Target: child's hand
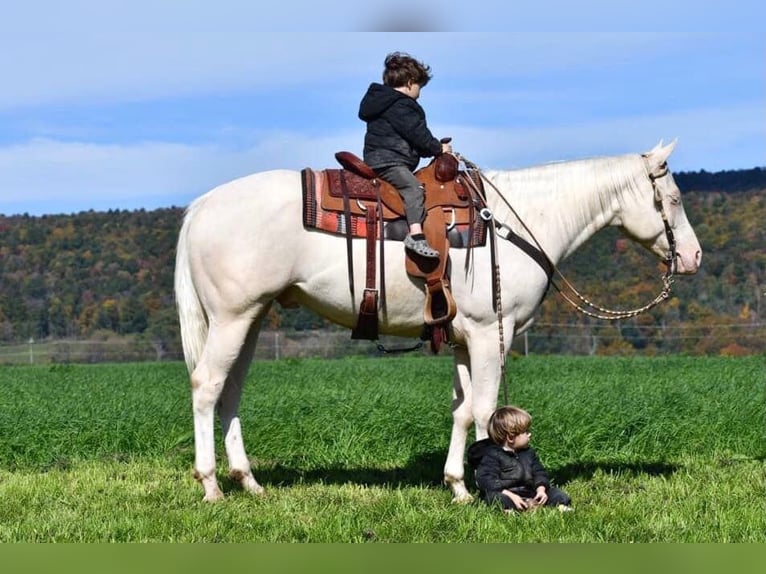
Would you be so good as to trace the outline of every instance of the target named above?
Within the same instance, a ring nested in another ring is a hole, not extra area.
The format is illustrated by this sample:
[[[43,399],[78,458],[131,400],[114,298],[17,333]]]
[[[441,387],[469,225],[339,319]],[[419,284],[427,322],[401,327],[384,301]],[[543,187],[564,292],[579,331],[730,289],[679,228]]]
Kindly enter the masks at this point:
[[[545,487],[543,486],[539,486],[536,491],[536,495],[533,499],[536,505],[543,505],[547,502],[548,498]]]
[[[526,500],[517,494],[509,490],[503,490],[502,493],[509,497],[517,510],[525,510],[528,508],[528,504]]]

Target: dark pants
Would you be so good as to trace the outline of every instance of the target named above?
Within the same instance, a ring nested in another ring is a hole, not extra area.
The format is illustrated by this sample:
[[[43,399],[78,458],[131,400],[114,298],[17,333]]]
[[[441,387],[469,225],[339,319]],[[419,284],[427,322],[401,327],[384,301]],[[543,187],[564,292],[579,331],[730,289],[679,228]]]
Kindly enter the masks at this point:
[[[494,492],[487,494],[482,493],[482,498],[488,505],[500,504],[504,510],[517,510],[513,503],[509,497],[499,492]],[[552,486],[547,491],[548,499],[544,506],[557,506],[561,504],[569,506],[571,502],[570,497],[562,490]],[[525,498],[534,498],[535,494],[534,490],[524,491],[523,490],[516,493]],[[515,493],[517,489],[513,489]]]
[[[410,169],[405,166],[396,165],[382,168],[375,170],[378,176],[395,187],[404,201],[406,218],[408,225],[417,224],[422,223],[425,217],[424,200],[424,191],[419,182]]]

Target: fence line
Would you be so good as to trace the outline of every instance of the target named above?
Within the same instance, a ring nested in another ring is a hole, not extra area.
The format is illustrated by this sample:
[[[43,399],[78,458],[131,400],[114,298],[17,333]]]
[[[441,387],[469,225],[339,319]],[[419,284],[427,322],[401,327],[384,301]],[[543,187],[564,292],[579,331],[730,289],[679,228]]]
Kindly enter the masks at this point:
[[[766,323],[702,325],[640,326],[631,325],[622,327],[612,324],[574,325],[570,324],[540,323],[514,340],[513,349],[518,354],[607,354],[613,345],[622,345],[621,352],[641,354],[645,348],[653,348],[653,353],[672,352],[684,352],[702,354],[718,354],[735,344],[743,354],[766,353]],[[154,346],[144,341],[126,338],[101,340],[49,340],[10,344],[0,344],[0,364],[90,363],[171,360],[183,360],[181,348]],[[382,355],[381,347],[389,351],[411,348],[416,340],[405,338],[382,336],[377,342],[351,340],[348,330],[317,330],[313,331],[265,331],[261,333],[256,350],[256,359],[265,360],[314,357],[335,358],[353,355]],[[430,354],[429,344],[414,353]],[[450,353],[449,345],[444,345],[440,353]]]

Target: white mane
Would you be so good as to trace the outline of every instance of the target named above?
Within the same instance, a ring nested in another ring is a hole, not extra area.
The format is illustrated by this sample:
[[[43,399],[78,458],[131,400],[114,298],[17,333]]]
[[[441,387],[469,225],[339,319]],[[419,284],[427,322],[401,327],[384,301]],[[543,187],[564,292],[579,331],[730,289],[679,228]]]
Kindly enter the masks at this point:
[[[574,251],[588,237],[607,224],[622,200],[622,194],[628,193],[632,195],[639,191],[638,179],[645,176],[645,166],[639,154],[610,157],[604,157],[544,164],[539,166],[505,171],[488,171],[483,174],[502,192],[503,199],[492,189],[486,190],[488,202],[497,220],[505,223],[522,236],[531,239],[505,202],[506,201],[541,243],[547,243],[546,238],[554,229],[560,235],[570,236],[571,242],[570,247],[565,255]]]

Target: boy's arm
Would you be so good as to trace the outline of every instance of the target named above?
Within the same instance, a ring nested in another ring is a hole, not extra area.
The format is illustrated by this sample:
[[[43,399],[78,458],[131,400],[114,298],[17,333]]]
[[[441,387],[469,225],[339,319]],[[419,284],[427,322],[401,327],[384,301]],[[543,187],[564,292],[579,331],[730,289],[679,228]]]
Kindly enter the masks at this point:
[[[546,490],[550,490],[550,483],[548,474],[536,453],[537,452],[530,448],[533,481],[535,487],[544,486]]]
[[[476,472],[476,482],[479,489],[488,492],[497,492],[502,491],[506,484],[500,477],[501,471],[500,461],[496,457],[485,455],[477,467]]]

